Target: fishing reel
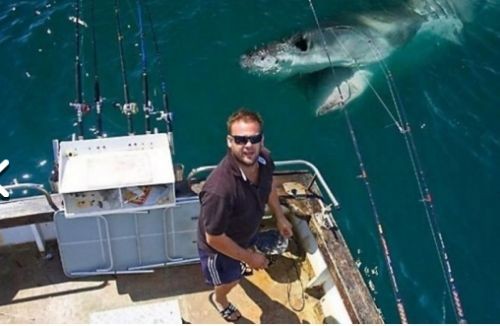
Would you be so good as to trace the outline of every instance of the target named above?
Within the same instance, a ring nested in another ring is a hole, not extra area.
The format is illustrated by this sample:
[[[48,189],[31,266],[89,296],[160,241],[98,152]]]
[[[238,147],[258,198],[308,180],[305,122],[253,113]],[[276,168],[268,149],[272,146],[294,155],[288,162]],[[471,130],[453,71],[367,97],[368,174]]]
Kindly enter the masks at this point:
[[[154,108],[151,101],[148,101],[146,105],[145,103],[143,106],[143,109],[145,113],[150,115],[155,113]]]
[[[166,112],[162,110],[161,111],[153,112],[154,115],[158,114],[159,116],[155,119],[158,121],[164,121],[168,124],[172,122],[173,120],[173,112]]]
[[[76,112],[77,110],[78,115],[88,113],[90,110],[90,106],[86,103],[70,103],[69,105],[75,109]]]
[[[94,106],[96,110],[96,113],[99,114],[101,113],[102,108],[104,100],[103,98],[99,97],[99,99],[94,102]]]
[[[138,113],[139,109],[137,103],[133,102],[129,102],[122,105],[119,103],[115,103],[115,106],[120,109],[121,112],[126,115],[132,115]]]

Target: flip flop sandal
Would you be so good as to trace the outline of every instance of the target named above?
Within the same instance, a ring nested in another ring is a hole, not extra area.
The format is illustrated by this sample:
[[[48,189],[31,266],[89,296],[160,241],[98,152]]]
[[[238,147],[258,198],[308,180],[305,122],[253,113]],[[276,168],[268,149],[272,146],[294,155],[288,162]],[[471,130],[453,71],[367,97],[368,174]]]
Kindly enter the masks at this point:
[[[234,314],[238,312],[238,310],[234,305],[230,303],[225,309],[219,311],[220,314],[226,321],[233,322],[237,321],[241,316],[242,315],[236,315]]]
[[[224,319],[229,322],[235,322],[241,318],[241,315],[238,310],[233,304],[229,303],[229,305],[225,308],[221,310],[218,307],[213,297],[215,293],[211,292],[209,296],[209,301]]]

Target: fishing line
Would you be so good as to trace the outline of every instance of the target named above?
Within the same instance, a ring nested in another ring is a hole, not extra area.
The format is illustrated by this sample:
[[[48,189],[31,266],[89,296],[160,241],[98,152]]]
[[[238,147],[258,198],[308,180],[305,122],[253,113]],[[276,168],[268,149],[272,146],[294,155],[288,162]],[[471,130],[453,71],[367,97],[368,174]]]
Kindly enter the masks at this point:
[[[405,142],[414,167],[414,173],[418,172],[417,183],[427,219],[438,254],[439,260],[449,292],[450,299],[453,307],[456,318],[459,323],[467,323],[461,302],[460,295],[456,286],[451,265],[442,234],[440,230],[429,187],[428,187],[424,173],[422,169],[419,157],[412,133],[408,123],[406,123],[408,132],[404,133]],[[402,108],[403,118],[406,122],[405,110]]]
[[[304,288],[302,282],[300,278],[300,274],[298,269],[297,262],[294,258],[293,261],[293,265],[297,279],[300,285],[300,291],[301,298],[300,305],[298,308],[293,306],[292,303],[291,293],[293,284],[291,280],[289,275],[287,274],[288,278],[287,287],[287,300],[289,305],[291,309],[297,312],[303,311],[305,307],[306,302],[305,301],[305,293]]]
[[[369,46],[375,55],[378,60],[378,64],[381,69],[387,83],[388,88],[390,92],[392,101],[398,117],[397,120],[380,96],[375,90],[372,84],[368,83],[373,92],[374,91],[379,101],[387,112],[401,133],[405,133],[404,124],[401,115],[398,109],[397,97],[398,95],[394,79],[390,70],[386,64],[380,51],[378,48],[367,35],[355,29],[350,26],[341,26],[344,28],[348,29],[352,32],[360,35],[367,38],[367,42]],[[351,55],[340,40],[336,35],[334,30],[334,34],[337,38],[346,55],[351,56]],[[355,68],[359,69],[359,65]]]
[[[401,99],[391,72],[384,60],[380,59],[380,52],[376,46],[370,42],[371,48],[379,58],[380,65],[386,77],[391,95],[394,102],[394,106],[401,123],[406,128],[400,131],[403,135],[412,167],[421,199],[421,201],[424,205],[424,209],[439,259],[444,278],[448,288],[448,293],[454,309],[456,319],[460,323],[466,323],[466,321],[462,306],[460,297],[454,281],[455,280],[449,260],[442,234],[440,230],[433,204],[430,190],[427,184],[413,136],[407,117],[405,108]]]
[[[403,300],[400,293],[399,288],[392,264],[392,260],[389,249],[380,220],[377,207],[374,198],[370,183],[369,183],[366,171],[361,154],[355,132],[348,114],[347,110],[344,109],[344,114],[355,150],[361,172],[361,176],[364,182],[366,188],[379,234],[379,239],[383,248],[385,262],[387,266],[393,293],[396,300],[396,304],[401,323],[408,323],[406,312],[404,306]],[[322,38],[324,51],[327,55],[333,74],[334,72],[333,66],[328,52],[325,38],[320,26],[312,0],[308,0],[312,12],[319,32]],[[339,86],[337,86],[342,103],[343,103],[343,97]]]
[[[391,72],[382,58],[381,54],[377,47],[368,38],[368,43],[373,51],[379,59],[379,64],[383,72],[386,79],[400,124],[395,123],[404,137],[410,159],[424,208],[438,254],[439,259],[454,310],[458,322],[462,323],[466,322],[459,294],[455,284],[451,267],[443,238],[438,225],[430,191],[428,186],[421,166],[419,157],[410,126],[406,117],[406,113],[394,80]],[[322,33],[311,0],[309,0],[319,31]],[[350,55],[338,37],[337,38],[346,54]],[[352,32],[361,33],[347,26]],[[320,34],[322,35],[326,53],[326,43],[322,34]],[[350,123],[346,112],[346,116],[349,125]],[[351,137],[355,137],[353,133],[351,131]],[[385,103],[381,102],[385,108]],[[369,82],[370,88],[373,88]],[[340,94],[342,99],[342,95],[338,88]],[[394,122],[396,120],[391,116]],[[356,149],[357,153],[361,153]],[[404,130],[402,126],[406,127]]]
[[[362,156],[359,148],[359,144],[357,140],[356,135],[349,116],[346,110],[344,108],[344,113],[348,127],[355,150],[361,172],[360,178],[362,179],[366,187],[373,214],[379,235],[379,239],[384,253],[384,258],[387,266],[392,288],[396,300],[396,304],[401,323],[407,324],[408,322],[403,300],[399,288],[397,280],[392,263],[393,259],[392,259],[379,215],[378,211],[371,187],[364,165]]]
[[[290,269],[287,270],[287,280],[288,278],[287,287],[287,300],[289,305],[291,309],[297,312],[303,311],[305,307],[306,302],[304,286],[301,279],[298,264],[298,258],[293,258],[293,257],[289,259],[291,259],[297,279],[300,285],[300,292],[301,298],[300,296],[301,301],[300,305],[298,308],[293,306],[292,303],[291,297],[292,285],[293,285],[292,280],[290,277]],[[288,239],[292,241],[295,243],[295,247],[297,248],[298,246],[297,242],[292,238]]]
[[[356,30],[349,26],[345,25],[340,25],[337,27],[348,29],[353,32],[357,33],[366,38],[368,44],[379,60],[379,65],[381,68],[385,77],[391,93],[391,97],[393,101],[394,106],[397,106],[389,79],[390,72],[387,67],[388,74],[384,68],[385,64],[380,53],[370,38],[366,35]],[[399,120],[394,117],[394,115],[379,93],[377,91],[371,82],[365,76],[361,75],[363,79],[377,98],[379,102],[385,110],[388,115],[398,129],[402,132],[404,131],[401,120],[400,116],[398,115]],[[360,71],[361,67],[355,58],[351,55],[338,36],[334,29],[332,29],[333,34],[337,39],[342,49],[347,56],[352,57],[354,63],[353,67],[356,71]],[[324,41],[324,47],[326,44]],[[340,95],[340,88],[339,93]]]
[[[322,39],[322,44],[328,60],[330,69],[331,69],[333,76],[335,76],[335,72],[334,68],[329,52],[327,51],[327,47],[326,40],[322,31],[321,30],[319,21],[316,14],[315,9],[311,0],[308,0],[311,10],[313,13],[315,21]],[[400,129],[401,129],[400,125],[394,117],[385,102],[376,90],[368,79],[362,75],[361,76],[370,88],[396,125]],[[333,33],[339,41],[342,48],[347,55],[351,56],[340,40],[340,38],[338,38],[334,29],[332,29]],[[344,101],[343,96],[340,87],[337,85],[336,87],[338,91],[341,98],[341,102],[343,105]],[[354,67],[358,72],[360,69],[356,59],[352,56],[354,63]],[[339,26],[341,27],[350,28],[347,26]],[[371,43],[370,39],[368,43]]]
[[[446,307],[445,303],[448,291],[446,290],[448,289],[444,289],[442,295],[441,306],[442,316],[441,323],[444,324],[446,323]]]
[[[467,323],[461,302],[460,295],[456,286],[449,258],[441,231],[439,225],[432,200],[432,196],[423,171],[422,166],[408,120],[405,108],[397,91],[395,83],[393,81],[396,92],[396,98],[399,104],[396,109],[401,108],[401,115],[403,123],[405,123],[407,132],[403,133],[414,171],[418,187],[428,222],[438,254],[439,259],[444,276],[449,292],[450,299],[453,306],[456,318],[459,323]]]

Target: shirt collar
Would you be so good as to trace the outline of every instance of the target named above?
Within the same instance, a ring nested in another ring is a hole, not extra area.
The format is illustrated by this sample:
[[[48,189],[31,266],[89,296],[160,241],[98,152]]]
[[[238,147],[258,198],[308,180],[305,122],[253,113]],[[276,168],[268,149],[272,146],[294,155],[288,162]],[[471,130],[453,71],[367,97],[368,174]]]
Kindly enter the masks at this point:
[[[229,149],[226,156],[231,170],[233,174],[240,177],[245,181],[249,180],[248,179],[238,164],[236,159],[232,154],[230,150]],[[257,159],[258,164],[264,166],[268,163],[266,159],[261,151]],[[263,149],[264,152],[267,149]]]

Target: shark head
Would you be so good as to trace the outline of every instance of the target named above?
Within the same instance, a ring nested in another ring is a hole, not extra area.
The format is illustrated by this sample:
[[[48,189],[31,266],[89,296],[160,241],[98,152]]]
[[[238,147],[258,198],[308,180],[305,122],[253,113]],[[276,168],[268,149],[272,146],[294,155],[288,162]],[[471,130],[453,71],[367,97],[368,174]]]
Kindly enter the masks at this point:
[[[298,33],[280,42],[274,42],[257,49],[241,56],[240,61],[241,66],[251,72],[261,75],[269,75],[281,78],[286,78],[298,74],[309,73],[321,70],[327,68],[329,64],[328,58],[325,54],[324,47],[318,42],[318,36],[316,31]]]
[[[290,65],[291,56],[288,55],[290,46],[286,43],[272,43],[261,48],[256,49],[250,53],[242,55],[240,59],[240,65],[244,68],[253,73],[268,75],[283,75]]]
[[[364,66],[382,59],[392,52],[393,48],[382,34],[366,33],[364,28],[353,28],[345,26],[329,26],[320,30],[316,29],[298,33],[282,41],[271,43],[241,56],[240,61],[241,66],[251,72],[260,75],[268,75],[283,79],[291,76],[316,72],[332,67],[345,67]]]

